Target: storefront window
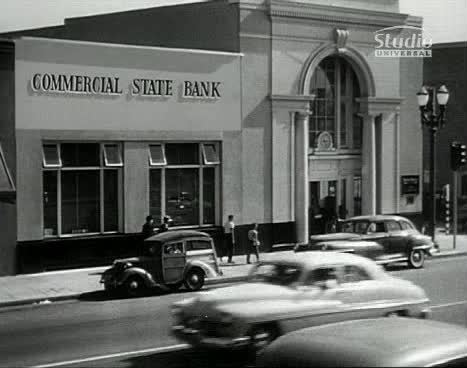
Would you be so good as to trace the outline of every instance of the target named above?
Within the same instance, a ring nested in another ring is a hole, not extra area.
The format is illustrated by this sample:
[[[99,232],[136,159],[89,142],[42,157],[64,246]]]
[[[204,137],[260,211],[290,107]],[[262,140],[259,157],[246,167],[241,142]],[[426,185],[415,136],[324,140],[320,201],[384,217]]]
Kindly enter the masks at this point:
[[[150,195],[149,201],[151,214],[155,219],[156,223],[160,223],[163,216],[168,214],[173,220],[172,226],[196,226],[215,223],[216,193],[216,180],[219,168],[219,148],[217,143],[163,143],[159,144],[150,144],[149,154],[153,156],[154,147],[160,147],[157,152],[158,157],[167,157],[166,165],[162,165],[160,159],[157,164],[158,168],[151,168],[149,177]]]
[[[99,231],[99,205],[100,199],[99,186],[99,171],[65,171],[61,173],[62,188],[61,192],[62,212],[62,234],[94,233]]]
[[[357,127],[360,123],[360,118],[355,107],[357,105],[356,98],[360,96],[360,90],[357,77],[350,64],[341,58],[335,57],[327,57],[318,66],[312,77],[311,84],[310,93],[316,95],[311,107],[313,112],[310,116],[309,141],[310,147],[317,148],[318,139],[322,132],[326,132],[330,134],[332,141],[332,145],[329,145],[334,149],[359,149],[361,146],[361,129]]]
[[[44,236],[71,235],[91,233],[114,232],[119,230],[119,205],[121,169],[119,167],[123,165],[121,154],[121,145],[116,143],[109,144],[91,143],[58,143],[43,145],[43,162],[44,166],[43,179]]]

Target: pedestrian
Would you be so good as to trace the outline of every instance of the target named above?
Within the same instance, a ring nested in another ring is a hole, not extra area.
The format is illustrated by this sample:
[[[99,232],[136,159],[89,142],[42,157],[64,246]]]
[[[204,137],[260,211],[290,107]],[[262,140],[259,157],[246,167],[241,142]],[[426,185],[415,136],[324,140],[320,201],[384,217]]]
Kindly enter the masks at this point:
[[[256,257],[256,261],[259,262],[259,249],[260,243],[259,238],[258,227],[259,227],[257,223],[254,223],[253,228],[254,229],[249,230],[248,235],[249,242],[249,246],[247,250],[247,257],[246,259],[248,264],[250,264],[250,257],[251,253],[254,253]]]
[[[143,224],[142,229],[142,233],[143,239],[149,238],[150,237],[155,234],[155,229],[154,220],[152,216],[153,215],[150,215],[146,216],[146,222]]]
[[[227,255],[228,259],[228,263],[234,263],[232,259],[233,255],[235,240],[234,228],[235,229],[234,217],[233,215],[229,215],[227,221],[224,226],[224,240],[225,248]],[[220,259],[222,263],[222,255]]]
[[[165,232],[169,230],[170,217],[168,216],[164,216],[162,224],[159,227],[159,233]]]

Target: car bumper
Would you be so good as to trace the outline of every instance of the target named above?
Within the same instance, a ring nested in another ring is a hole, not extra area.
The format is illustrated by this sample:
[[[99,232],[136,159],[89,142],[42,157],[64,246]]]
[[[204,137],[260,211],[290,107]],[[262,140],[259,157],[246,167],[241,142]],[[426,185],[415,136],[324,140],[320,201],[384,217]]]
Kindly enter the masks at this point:
[[[246,336],[239,337],[235,338],[225,337],[211,337],[203,336],[200,330],[186,327],[182,325],[173,325],[172,328],[172,334],[179,339],[195,347],[203,348],[224,349],[231,349],[247,347],[251,344],[251,338]]]

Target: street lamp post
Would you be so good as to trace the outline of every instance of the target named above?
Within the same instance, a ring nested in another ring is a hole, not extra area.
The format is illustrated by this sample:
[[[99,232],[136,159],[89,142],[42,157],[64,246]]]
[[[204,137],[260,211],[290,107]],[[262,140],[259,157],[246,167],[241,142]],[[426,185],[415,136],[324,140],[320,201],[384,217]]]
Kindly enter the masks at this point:
[[[435,239],[436,216],[436,137],[438,130],[446,124],[445,115],[446,105],[449,98],[449,92],[445,85],[443,85],[437,89],[423,86],[417,94],[417,101],[420,108],[422,126],[427,127],[430,134],[430,174],[429,179],[430,183],[431,207],[431,211],[429,233],[433,240]],[[436,111],[437,104],[439,108],[439,112]],[[431,95],[431,104],[430,101],[430,93]]]

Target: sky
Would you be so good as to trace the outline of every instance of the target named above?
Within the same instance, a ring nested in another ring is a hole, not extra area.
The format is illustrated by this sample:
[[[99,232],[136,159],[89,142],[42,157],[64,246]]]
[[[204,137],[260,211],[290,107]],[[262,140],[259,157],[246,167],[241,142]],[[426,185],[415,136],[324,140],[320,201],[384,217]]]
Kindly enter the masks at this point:
[[[0,33],[18,30],[58,25],[62,24],[65,18],[151,7],[172,4],[203,1],[201,0],[0,0]],[[467,0],[399,0],[401,12],[424,17],[424,32],[432,38],[434,43],[463,41],[467,41]]]

